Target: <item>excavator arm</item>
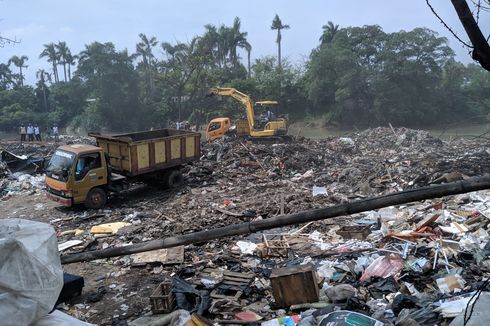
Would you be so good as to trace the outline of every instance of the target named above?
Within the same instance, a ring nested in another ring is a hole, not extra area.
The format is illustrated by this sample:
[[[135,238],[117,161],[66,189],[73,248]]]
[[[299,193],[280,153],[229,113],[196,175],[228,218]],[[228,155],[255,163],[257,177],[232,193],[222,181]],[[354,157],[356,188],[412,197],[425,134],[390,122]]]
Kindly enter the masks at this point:
[[[210,88],[210,95],[229,96],[240,102],[245,108],[248,122],[251,131],[253,131],[255,122],[254,119],[254,115],[253,102],[249,96],[233,88],[222,88],[219,87],[215,88]]]

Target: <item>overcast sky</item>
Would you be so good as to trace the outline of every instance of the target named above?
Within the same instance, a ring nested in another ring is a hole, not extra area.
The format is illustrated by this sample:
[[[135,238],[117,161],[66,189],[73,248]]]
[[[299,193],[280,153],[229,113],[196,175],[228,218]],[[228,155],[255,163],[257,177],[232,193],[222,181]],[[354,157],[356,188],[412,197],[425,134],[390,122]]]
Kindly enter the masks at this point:
[[[343,27],[378,24],[387,32],[412,29],[416,27],[427,27],[448,38],[450,45],[457,53],[457,60],[467,63],[471,61],[467,50],[455,40],[430,11],[424,0],[370,0],[354,1],[332,0],[248,0],[244,1],[192,0],[82,0],[0,0],[0,35],[21,40],[19,44],[0,47],[0,62],[6,63],[12,55],[25,55],[29,57],[26,78],[28,83],[35,83],[35,73],[39,68],[49,69],[50,65],[43,59],[38,59],[45,43],[66,41],[74,55],[82,50],[84,45],[94,41],[115,43],[117,49],[127,48],[130,53],[134,52],[139,33],[157,37],[159,42],[187,41],[204,32],[204,24],[231,25],[235,16],[241,17],[243,31],[248,32],[248,39],[252,46],[252,58],[276,54],[275,31],[270,30],[271,22],[276,12],[285,24],[289,24],[292,28],[283,32],[283,55],[294,63],[302,63],[313,48],[317,46],[323,25],[330,21]],[[461,38],[468,40],[449,0],[430,0],[438,13]],[[490,33],[490,15],[484,12],[480,24],[484,33]],[[161,51],[157,50],[157,56],[161,56]]]

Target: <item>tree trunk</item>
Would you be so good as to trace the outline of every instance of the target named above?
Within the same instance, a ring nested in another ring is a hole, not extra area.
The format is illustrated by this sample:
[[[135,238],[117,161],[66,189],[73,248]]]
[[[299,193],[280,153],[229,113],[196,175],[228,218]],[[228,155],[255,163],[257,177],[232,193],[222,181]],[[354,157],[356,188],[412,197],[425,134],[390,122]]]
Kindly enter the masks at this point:
[[[47,101],[46,91],[44,81],[43,83],[43,87],[42,85],[43,92],[43,96],[44,104],[45,112],[48,112]]]
[[[464,0],[451,0],[451,1],[466,32],[474,48],[472,52],[472,58],[480,63],[483,68],[490,71],[490,46],[488,42],[485,38],[476,22],[466,1]]]
[[[278,65],[280,71],[282,69],[281,56],[281,33],[279,28],[278,31],[278,61]]]
[[[20,72],[20,84],[22,88],[23,85],[23,79],[22,64],[19,68]]]
[[[251,78],[251,61],[250,63],[251,56],[251,52],[249,49],[247,52],[248,68],[248,78]]]
[[[64,81],[67,82],[67,76],[66,63],[63,63],[64,75]]]
[[[71,64],[68,64],[68,80],[71,81]]]
[[[58,81],[57,65],[57,64],[54,60],[53,63],[53,73],[56,84]]]

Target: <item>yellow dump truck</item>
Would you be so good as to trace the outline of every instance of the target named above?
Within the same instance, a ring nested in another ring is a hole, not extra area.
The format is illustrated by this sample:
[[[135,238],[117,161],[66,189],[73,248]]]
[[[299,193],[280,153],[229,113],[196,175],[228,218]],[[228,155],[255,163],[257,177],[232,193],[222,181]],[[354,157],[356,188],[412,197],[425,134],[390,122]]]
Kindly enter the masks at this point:
[[[128,188],[129,181],[133,179],[144,181],[159,181],[167,187],[177,187],[183,183],[183,177],[180,170],[181,165],[200,159],[200,134],[184,130],[163,129],[116,135],[104,135],[97,133],[88,134],[96,138],[97,146],[78,144],[60,146],[53,155],[46,170],[46,175],[45,179],[48,198],[66,206],[83,203],[89,208],[98,209],[105,205],[109,193],[123,190]]]

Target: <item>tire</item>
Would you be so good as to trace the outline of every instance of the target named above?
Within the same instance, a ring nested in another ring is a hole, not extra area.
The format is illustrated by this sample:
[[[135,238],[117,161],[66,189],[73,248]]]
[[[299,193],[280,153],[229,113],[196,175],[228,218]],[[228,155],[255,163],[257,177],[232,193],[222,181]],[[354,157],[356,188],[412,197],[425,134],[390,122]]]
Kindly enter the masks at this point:
[[[168,188],[177,188],[183,185],[184,181],[184,178],[180,170],[173,170],[175,169],[167,171],[164,175],[163,182],[164,182],[164,186]]]
[[[107,200],[107,196],[105,191],[103,189],[99,188],[92,188],[87,195],[85,202],[85,206],[90,209],[99,209],[105,206]]]

